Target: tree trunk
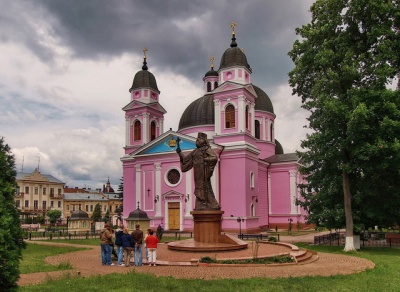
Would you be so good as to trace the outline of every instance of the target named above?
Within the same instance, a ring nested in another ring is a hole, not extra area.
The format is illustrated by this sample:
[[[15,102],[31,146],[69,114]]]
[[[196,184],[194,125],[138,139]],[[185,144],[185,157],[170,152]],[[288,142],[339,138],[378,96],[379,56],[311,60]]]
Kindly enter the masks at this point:
[[[349,180],[348,173],[346,173],[343,169],[343,181],[344,201],[344,205],[346,221],[346,238],[344,250],[346,252],[351,251],[355,251],[353,231],[353,222],[351,204],[351,197]]]

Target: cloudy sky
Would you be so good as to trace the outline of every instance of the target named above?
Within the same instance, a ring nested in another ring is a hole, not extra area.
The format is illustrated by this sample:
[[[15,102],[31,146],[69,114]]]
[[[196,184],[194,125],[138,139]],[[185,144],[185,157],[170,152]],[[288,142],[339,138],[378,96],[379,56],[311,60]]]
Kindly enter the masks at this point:
[[[210,68],[209,57],[215,56],[215,69],[219,68],[220,58],[231,42],[231,22],[235,20],[238,46],[244,48],[249,63],[253,70],[252,83],[263,89],[272,100],[276,117],[276,137],[281,143],[286,153],[300,150],[300,141],[305,138],[306,112],[300,108],[300,98],[291,95],[287,74],[294,66],[287,54],[296,38],[295,28],[309,22],[311,18],[309,7],[315,1],[307,0],[193,0],[187,1],[95,0],[36,0],[0,0],[0,134],[15,154],[17,171],[31,172],[39,165],[41,173],[51,174],[72,187],[100,187],[109,179],[115,190],[123,173],[120,158],[123,154],[124,138],[124,113],[121,109],[130,101],[129,91],[135,73],[141,69],[143,58],[142,48],[148,47],[147,58],[149,70],[155,75],[161,95],[160,102],[167,111],[164,130],[177,130],[180,117],[187,105],[204,94],[202,77]]]

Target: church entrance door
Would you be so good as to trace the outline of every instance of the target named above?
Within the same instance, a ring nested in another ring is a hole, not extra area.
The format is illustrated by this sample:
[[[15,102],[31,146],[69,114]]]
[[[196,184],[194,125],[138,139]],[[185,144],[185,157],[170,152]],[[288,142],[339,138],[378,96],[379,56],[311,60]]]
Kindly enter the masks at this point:
[[[168,225],[169,230],[179,230],[180,228],[180,207],[179,202],[169,202],[168,205]]]

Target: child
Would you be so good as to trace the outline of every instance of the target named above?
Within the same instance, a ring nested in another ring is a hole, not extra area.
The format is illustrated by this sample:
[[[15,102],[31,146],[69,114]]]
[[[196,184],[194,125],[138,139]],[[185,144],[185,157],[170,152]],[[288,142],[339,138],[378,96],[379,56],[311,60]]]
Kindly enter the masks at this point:
[[[154,233],[152,229],[151,231],[150,229],[149,234],[146,238],[146,244],[148,249],[149,257],[149,266],[156,266],[156,256],[157,244],[159,243],[159,239],[154,235],[152,234]]]

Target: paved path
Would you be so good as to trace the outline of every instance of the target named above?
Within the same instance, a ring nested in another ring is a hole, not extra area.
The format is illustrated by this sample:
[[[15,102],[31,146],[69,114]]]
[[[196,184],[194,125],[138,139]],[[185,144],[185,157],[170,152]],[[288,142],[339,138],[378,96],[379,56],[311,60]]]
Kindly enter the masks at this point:
[[[26,274],[22,274],[18,283],[20,285],[28,285],[41,283],[51,279],[56,279],[68,275],[72,277],[87,277],[95,275],[103,275],[111,273],[127,273],[133,271],[140,273],[149,273],[158,276],[170,276],[176,278],[209,279],[262,277],[269,278],[307,276],[328,276],[340,274],[349,274],[361,272],[375,267],[374,263],[368,260],[356,257],[343,255],[323,253],[318,253],[319,259],[311,263],[295,265],[278,265],[239,267],[211,267],[182,265],[170,266],[159,266],[153,267],[145,266],[135,267],[101,266],[100,246],[86,246],[78,245],[82,247],[90,248],[90,250],[79,251],[46,258],[46,262],[53,264],[57,264],[61,262],[70,262],[73,267],[73,270]],[[159,244],[158,253],[158,258],[160,261],[180,262],[184,262],[188,263],[191,259],[198,259],[203,256],[217,257],[217,259],[228,258],[253,257],[251,247],[246,250],[230,252],[210,253],[202,253],[180,252],[168,250],[166,244]],[[289,251],[287,247],[278,246],[267,244],[260,244],[258,256],[266,255],[288,253]],[[69,246],[69,244],[61,244],[53,242],[34,242],[40,244]],[[295,242],[301,241],[297,236]]]

